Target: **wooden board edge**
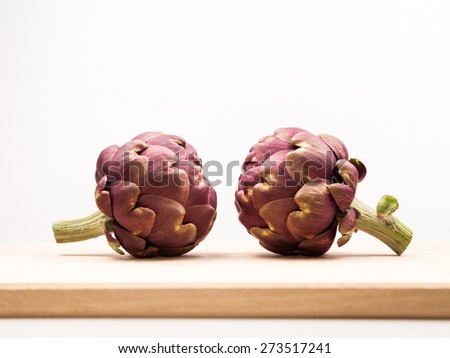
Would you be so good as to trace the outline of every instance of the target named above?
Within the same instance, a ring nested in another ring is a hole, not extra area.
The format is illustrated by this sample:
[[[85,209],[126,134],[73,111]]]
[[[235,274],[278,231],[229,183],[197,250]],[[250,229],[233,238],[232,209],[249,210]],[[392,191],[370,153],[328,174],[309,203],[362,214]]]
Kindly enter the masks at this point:
[[[21,285],[0,285],[0,317],[6,318],[29,317],[51,318],[60,317],[131,317],[174,318],[357,318],[429,318],[446,319],[450,318],[450,287],[437,285],[418,288],[409,287],[331,287],[211,287],[148,287],[144,285],[81,285],[35,285],[26,289]]]

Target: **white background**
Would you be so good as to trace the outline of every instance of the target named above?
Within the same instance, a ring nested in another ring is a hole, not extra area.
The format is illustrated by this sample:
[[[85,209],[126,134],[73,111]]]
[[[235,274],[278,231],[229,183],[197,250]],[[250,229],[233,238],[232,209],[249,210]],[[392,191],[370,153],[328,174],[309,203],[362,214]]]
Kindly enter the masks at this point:
[[[401,205],[397,215],[415,230],[414,240],[448,240],[448,179],[450,174],[447,123],[450,118],[450,3],[445,1],[170,1],[10,1],[0,0],[0,155],[1,161],[0,202],[1,241],[52,241],[51,224],[53,220],[76,218],[94,211],[94,168],[99,151],[112,143],[122,144],[143,131],[162,131],[183,136],[197,148],[204,161],[217,160],[225,164],[232,160],[242,160],[253,143],[281,126],[298,126],[314,132],[335,134],[345,142],[352,156],[361,158],[368,168],[368,174],[358,191],[358,197],[373,206],[384,193],[396,195]],[[238,170],[234,171],[233,186],[218,186],[219,207],[217,223],[207,240],[228,240],[237,247],[239,240],[253,240],[238,223],[233,201]]]
[[[368,167],[368,175],[359,188],[358,196],[373,206],[384,193],[396,195],[400,203],[399,216],[415,230],[414,240],[448,239],[448,140],[447,122],[450,117],[450,4],[446,1],[66,1],[2,1],[0,5],[0,152],[2,165],[0,183],[1,240],[52,240],[51,227],[52,220],[76,218],[94,212],[94,168],[99,151],[112,143],[122,144],[143,131],[162,131],[183,136],[197,148],[204,161],[217,160],[225,164],[232,160],[242,161],[253,143],[282,126],[297,126],[318,133],[333,133],[345,142],[352,156],[361,158]],[[217,186],[219,201],[218,220],[208,240],[253,240],[238,223],[233,201],[238,171],[236,167],[232,186]]]

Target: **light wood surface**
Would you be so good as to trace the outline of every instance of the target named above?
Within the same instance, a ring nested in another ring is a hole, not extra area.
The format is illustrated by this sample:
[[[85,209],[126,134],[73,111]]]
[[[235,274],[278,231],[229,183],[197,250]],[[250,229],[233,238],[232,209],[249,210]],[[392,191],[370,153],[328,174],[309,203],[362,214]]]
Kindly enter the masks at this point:
[[[319,258],[285,257],[272,254],[262,249],[254,239],[230,240],[207,240],[187,255],[175,258],[134,259],[130,256],[120,256],[111,251],[103,238],[74,244],[57,245],[51,242],[37,242],[26,244],[0,244],[0,317],[277,317],[396,318],[450,318],[450,242],[413,241],[402,257],[398,257],[377,240],[359,234],[342,248],[333,247],[327,255]]]

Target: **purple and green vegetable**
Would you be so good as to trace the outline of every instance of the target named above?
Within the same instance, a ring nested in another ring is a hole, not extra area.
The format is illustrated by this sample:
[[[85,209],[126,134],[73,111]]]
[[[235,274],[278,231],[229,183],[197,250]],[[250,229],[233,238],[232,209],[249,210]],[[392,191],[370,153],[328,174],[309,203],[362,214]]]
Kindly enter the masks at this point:
[[[58,243],[65,243],[85,240],[105,235],[110,246],[119,254],[123,254],[122,248],[135,257],[176,256],[189,252],[205,238],[211,229],[216,217],[216,192],[202,173],[202,161],[193,146],[187,143],[183,138],[158,132],[147,132],[141,134],[122,146],[113,145],[106,148],[99,154],[95,176],[96,181],[95,198],[99,211],[87,217],[77,220],[56,222],[53,226],[54,237]]]
[[[319,256],[327,252],[335,240],[336,232],[339,231],[340,237],[337,241],[338,246],[344,246],[358,229],[379,239],[398,255],[402,254],[412,239],[413,231],[393,215],[399,205],[395,197],[387,195],[383,196],[375,209],[366,205],[355,197],[358,182],[362,181],[366,174],[366,167],[359,159],[349,158],[347,148],[338,138],[326,134],[316,135],[299,128],[279,128],[274,134],[263,138],[251,148],[244,162],[235,197],[235,202],[240,221],[251,235],[255,237],[264,248],[277,254],[292,255]]]

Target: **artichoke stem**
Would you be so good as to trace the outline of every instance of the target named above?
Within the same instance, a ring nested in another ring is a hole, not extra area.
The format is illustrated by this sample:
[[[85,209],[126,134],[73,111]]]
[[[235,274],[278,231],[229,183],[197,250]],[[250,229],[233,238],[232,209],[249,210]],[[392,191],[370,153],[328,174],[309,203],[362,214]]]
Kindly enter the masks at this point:
[[[412,230],[398,219],[391,215],[383,217],[377,216],[377,211],[355,198],[351,205],[358,213],[358,217],[356,221],[356,229],[363,231],[377,238],[394,251],[397,255],[401,255],[405,250],[411,241],[413,234]]]
[[[57,243],[65,243],[76,242],[91,239],[105,234],[105,228],[109,228],[111,219],[109,218],[99,211],[81,219],[55,222],[53,225],[53,231],[55,239]]]

